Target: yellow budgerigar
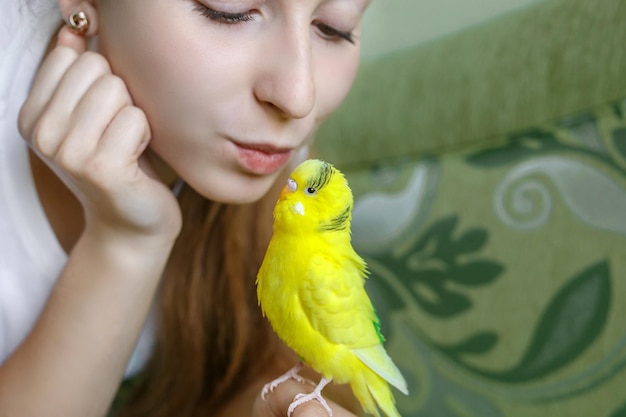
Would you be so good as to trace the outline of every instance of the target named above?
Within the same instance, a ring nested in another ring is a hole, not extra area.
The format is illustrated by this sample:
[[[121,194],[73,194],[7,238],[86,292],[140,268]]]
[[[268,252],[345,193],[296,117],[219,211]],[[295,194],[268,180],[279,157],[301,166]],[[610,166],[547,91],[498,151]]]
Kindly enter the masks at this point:
[[[274,232],[257,277],[257,296],[263,312],[280,338],[297,353],[303,362],[322,375],[321,381],[311,394],[296,396],[289,409],[289,416],[297,406],[313,399],[320,401],[332,417],[332,411],[321,395],[322,389],[332,380],[338,383],[349,383],[354,394],[366,412],[380,417],[380,410],[389,417],[399,417],[389,383],[407,395],[407,386],[403,377],[384,349],[379,320],[364,287],[367,270],[364,261],[351,246],[350,228],[353,200],[352,193],[343,174],[329,163],[314,158],[302,163],[294,170],[283,189],[274,210]],[[287,378],[300,379],[297,373],[303,364],[299,364],[283,376],[265,386],[263,396]]]

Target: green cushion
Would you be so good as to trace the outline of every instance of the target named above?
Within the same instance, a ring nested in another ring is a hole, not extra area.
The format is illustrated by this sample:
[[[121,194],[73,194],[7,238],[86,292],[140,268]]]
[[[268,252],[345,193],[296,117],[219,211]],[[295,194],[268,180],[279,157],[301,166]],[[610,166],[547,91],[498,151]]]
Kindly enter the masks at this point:
[[[409,381],[411,396],[397,395],[403,417],[431,416],[532,417],[558,416],[579,417],[625,417],[616,410],[626,407],[626,144],[626,101],[550,122],[502,138],[496,145],[449,152],[378,168],[349,171],[348,177],[356,196],[353,225],[353,242],[358,252],[367,260],[372,274],[367,286],[382,321],[382,330],[388,339],[387,347]]]
[[[626,91],[626,56],[624,52],[626,4],[621,0],[558,0],[542,2],[453,36],[364,63],[351,93],[340,110],[323,125],[315,139],[319,152],[340,167],[351,168],[410,155],[417,156],[443,149],[487,142],[513,131],[578,112],[622,97]]]
[[[341,109],[320,130],[316,139],[320,156],[346,171],[356,197],[353,226],[354,247],[367,259],[372,273],[367,286],[381,318],[389,352],[407,378],[411,395],[395,394],[403,417],[626,417],[626,112],[625,0],[548,0],[448,37],[365,62],[353,90]]]
[[[356,196],[352,236],[357,251],[367,259],[372,274],[367,286],[381,318],[388,350],[407,378],[412,395],[395,394],[403,417],[447,416],[516,417],[626,417],[626,163],[626,25],[626,3],[622,0],[548,0],[447,38],[366,62],[348,101],[318,133],[319,155],[345,171]]]

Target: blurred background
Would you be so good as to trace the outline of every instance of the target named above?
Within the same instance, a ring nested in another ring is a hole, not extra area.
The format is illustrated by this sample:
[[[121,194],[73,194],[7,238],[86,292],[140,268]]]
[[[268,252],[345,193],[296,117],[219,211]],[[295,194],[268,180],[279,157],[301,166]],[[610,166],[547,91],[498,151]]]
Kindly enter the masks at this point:
[[[321,128],[316,138],[316,152],[345,172],[355,196],[352,227],[354,248],[367,262],[372,275],[366,284],[381,321],[388,351],[407,379],[411,395],[395,397],[402,417],[626,417],[626,105],[626,0],[373,0],[363,22],[363,62],[354,87],[343,105]]]
[[[364,59],[373,57],[409,46],[429,41],[443,35],[454,33],[497,17],[527,6],[541,0],[372,0],[364,19],[363,24],[364,28],[362,42]]]

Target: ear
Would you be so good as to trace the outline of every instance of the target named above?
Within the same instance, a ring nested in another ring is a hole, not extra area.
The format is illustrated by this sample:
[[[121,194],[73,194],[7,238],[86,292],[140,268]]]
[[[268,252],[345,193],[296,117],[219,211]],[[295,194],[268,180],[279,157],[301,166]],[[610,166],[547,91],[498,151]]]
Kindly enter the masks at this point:
[[[98,32],[98,13],[96,0],[58,0],[59,8],[66,23],[69,17],[69,16],[76,12],[81,11],[85,13],[89,21],[89,28],[84,35],[86,37],[90,37],[95,36]]]

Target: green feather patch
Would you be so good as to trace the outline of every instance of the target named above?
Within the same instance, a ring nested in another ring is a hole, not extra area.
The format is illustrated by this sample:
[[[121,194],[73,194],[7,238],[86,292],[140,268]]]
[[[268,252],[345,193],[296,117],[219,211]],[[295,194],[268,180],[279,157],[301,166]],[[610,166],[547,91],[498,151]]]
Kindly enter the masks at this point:
[[[372,321],[377,335],[381,344],[385,342],[385,338],[382,333],[381,329],[381,325],[380,321],[378,317],[375,312],[376,321]]]

